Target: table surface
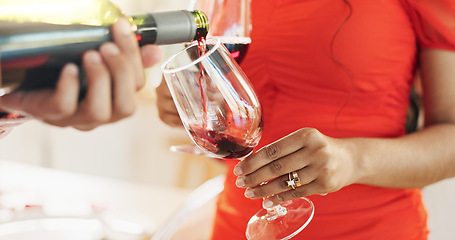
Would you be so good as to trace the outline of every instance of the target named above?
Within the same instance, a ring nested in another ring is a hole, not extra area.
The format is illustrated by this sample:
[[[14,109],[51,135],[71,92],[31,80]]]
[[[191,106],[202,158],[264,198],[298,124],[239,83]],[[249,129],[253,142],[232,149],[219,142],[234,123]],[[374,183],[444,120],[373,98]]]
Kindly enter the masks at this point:
[[[56,216],[83,216],[89,214],[96,208],[126,220],[137,222],[143,225],[148,234],[151,234],[173,214],[193,190],[159,186],[125,181],[46,168],[2,160],[0,160],[0,210],[13,209],[18,213],[26,206],[37,206],[45,209],[47,213]],[[1,213],[0,222],[2,222]]]

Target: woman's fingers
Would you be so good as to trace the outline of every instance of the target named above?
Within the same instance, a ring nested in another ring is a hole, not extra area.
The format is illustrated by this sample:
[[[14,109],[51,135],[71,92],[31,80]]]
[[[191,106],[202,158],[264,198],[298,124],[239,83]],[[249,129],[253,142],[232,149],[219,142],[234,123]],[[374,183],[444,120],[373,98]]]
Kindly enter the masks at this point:
[[[85,98],[80,102],[78,101],[79,87],[79,79],[77,67],[73,64],[69,64],[64,67],[61,73],[55,89],[49,89],[26,92],[19,92],[6,95],[1,99],[10,104],[10,108],[24,112],[31,115],[36,118],[53,125],[62,127],[71,126],[81,130],[91,130],[99,125],[110,121],[112,114],[112,106],[111,102],[112,96],[111,91],[112,87],[111,82],[111,78],[108,67],[104,64],[101,55],[96,51],[90,50],[83,55],[83,65],[87,80],[87,92]]]
[[[168,125],[174,127],[181,127],[182,123],[170,92],[168,88],[164,79],[163,79],[160,85],[156,88],[157,98],[157,104],[159,116],[161,120],[162,121]]]
[[[278,194],[292,190],[292,187],[288,184],[289,178],[289,173],[279,177],[266,183],[258,186],[247,188],[245,192],[245,196],[252,199],[261,198]],[[296,171],[298,175],[300,180],[300,184],[303,186],[312,182],[316,179],[317,176],[315,171],[313,171],[309,166],[300,170]]]
[[[133,114],[136,108],[135,93],[136,95],[136,82],[130,77],[134,75],[134,70],[129,61],[128,57],[113,43],[106,43],[101,46],[100,51],[107,66],[112,76],[112,114],[110,122],[114,122]]]
[[[319,194],[324,194],[326,193],[320,191],[320,187],[317,181],[313,181],[313,182],[297,188],[295,190],[291,190],[275,195],[265,198],[263,202],[263,206],[266,208],[269,208],[273,206],[278,205],[284,202],[295,199],[303,197],[310,195]]]
[[[161,121],[172,127],[183,127],[181,119],[178,114],[177,114],[173,112],[166,112],[161,109],[159,111],[159,116]]]
[[[63,68],[56,86],[55,93],[52,97],[52,101],[46,104],[52,109],[50,112],[44,112],[49,120],[60,120],[71,116],[76,113],[78,105],[78,100],[80,92],[81,87],[79,83],[79,68],[77,65],[70,63]],[[41,110],[40,108],[37,109]]]
[[[32,91],[21,91],[8,94],[1,97],[2,106],[5,110],[23,113],[23,114],[30,115],[38,119],[53,121],[59,121],[73,115],[77,108],[77,98],[79,91],[78,68],[75,64],[67,64],[62,70],[60,77],[55,90],[48,89]]]
[[[271,164],[277,164],[273,161],[294,153],[301,149],[310,147],[318,142],[317,139],[320,134],[317,130],[309,128],[305,128],[300,130],[296,131],[289,135],[277,141],[262,148],[255,153],[246,158],[242,161],[240,161],[234,169],[234,175],[240,176],[250,174],[266,165]],[[277,171],[277,173],[283,174],[284,172]],[[276,169],[281,166],[276,165]],[[278,174],[273,177],[279,176]]]
[[[53,104],[58,106],[57,101],[66,96],[74,101],[70,104],[65,104],[66,107],[75,109],[72,116],[68,115],[64,118],[60,119],[51,118],[48,116],[42,120],[50,124],[63,127],[70,126],[80,130],[91,130],[102,124],[114,122],[131,115],[134,111],[136,106],[135,98],[136,88],[136,81],[134,71],[129,58],[116,44],[108,42],[102,45],[99,51],[90,50],[85,53],[82,58],[84,72],[86,76],[87,84],[86,94],[80,102],[78,101],[78,87],[72,88],[77,90],[71,94],[67,94],[70,88],[65,84],[69,78],[67,74],[63,71],[58,83],[53,99]],[[76,86],[78,81],[76,80]]]
[[[73,64],[68,64],[63,68],[55,89],[15,92],[1,97],[1,107],[6,110],[18,112],[31,116],[53,125],[63,127],[70,126],[82,130],[90,130],[102,124],[113,122],[129,116],[136,110],[136,93],[145,83],[145,76],[143,66],[150,67],[157,63],[162,57],[162,51],[156,46],[148,45],[140,49],[127,19],[122,19],[113,25],[113,36],[115,43],[104,43],[98,51],[90,50],[83,54],[82,65],[87,81],[87,87],[85,97],[79,101],[79,68]]]
[[[153,66],[159,62],[163,57],[163,53],[160,47],[159,47],[155,45],[147,45],[142,47],[141,48],[141,56],[144,69],[145,68],[149,68]]]
[[[311,159],[307,152],[305,148],[301,148],[292,154],[288,155],[285,157],[272,161],[268,164],[262,167],[247,175],[242,175],[238,177],[236,183],[238,187],[253,187],[258,185],[262,183],[281,176],[286,175],[290,172],[305,168],[309,163]]]
[[[292,141],[292,136],[288,136],[277,141],[262,148],[242,161],[238,163],[234,169],[234,175],[241,176],[250,174],[266,165],[270,164],[274,164],[274,161],[278,159],[294,152],[301,147],[295,145],[296,141]]]
[[[293,133],[262,149],[239,163],[234,171],[238,176],[236,184],[238,187],[246,188],[245,196],[249,198],[269,198],[274,204],[278,204],[284,201],[315,194],[323,194],[336,191],[343,187],[353,183],[353,179],[355,170],[353,159],[340,141],[336,139],[327,137],[315,129],[305,128]],[[296,172],[299,179],[297,183],[293,181],[293,176],[288,175],[293,172]]]
[[[126,18],[122,18],[117,21],[112,27],[113,31],[113,37],[115,42],[121,50],[127,57],[130,63],[134,68],[133,73],[135,77],[136,85],[136,89],[141,89],[145,84],[145,76],[141,52],[140,52],[137,40],[133,33],[131,25]]]
[[[104,123],[109,122],[112,114],[112,105],[111,101],[112,97],[111,90],[112,89],[111,78],[108,67],[104,63],[101,55],[96,51],[90,50],[83,55],[83,67],[86,75],[87,83],[87,91],[85,97],[80,103],[75,116],[72,118],[68,119],[68,124],[73,126],[78,129],[83,130],[90,130]]]

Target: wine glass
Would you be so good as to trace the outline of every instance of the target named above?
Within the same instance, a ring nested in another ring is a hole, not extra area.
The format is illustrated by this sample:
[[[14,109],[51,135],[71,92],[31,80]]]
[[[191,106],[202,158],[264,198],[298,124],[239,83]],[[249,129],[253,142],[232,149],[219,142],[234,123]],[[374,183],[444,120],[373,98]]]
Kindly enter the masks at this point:
[[[257,145],[262,134],[262,119],[260,103],[248,79],[239,66],[219,39],[207,39],[206,44],[194,43],[172,56],[163,63],[162,71],[185,129],[194,143],[202,153],[210,157],[222,159],[237,159],[241,160],[250,154]],[[246,233],[247,239],[252,240],[277,239],[290,239],[306,227],[313,217],[314,211],[313,203],[306,198],[299,198],[271,208],[262,209],[249,221]]]
[[[247,156],[258,143],[262,132],[262,121],[260,104],[246,76],[222,44],[219,39],[208,39],[206,43],[207,50],[200,50],[199,43],[194,43],[173,56],[163,63],[162,72],[166,81],[185,129],[197,147],[206,155],[216,158],[241,158]],[[199,51],[202,51],[201,57]]]
[[[250,33],[251,29],[250,10],[250,4],[251,0],[191,0],[189,4],[189,9],[202,11],[206,14],[209,20],[210,31],[208,33],[207,38],[217,38],[223,43],[237,63],[240,64],[247,52],[249,45],[251,42]],[[192,144],[185,144],[183,145],[174,145],[169,148],[173,152],[197,155],[208,155]]]

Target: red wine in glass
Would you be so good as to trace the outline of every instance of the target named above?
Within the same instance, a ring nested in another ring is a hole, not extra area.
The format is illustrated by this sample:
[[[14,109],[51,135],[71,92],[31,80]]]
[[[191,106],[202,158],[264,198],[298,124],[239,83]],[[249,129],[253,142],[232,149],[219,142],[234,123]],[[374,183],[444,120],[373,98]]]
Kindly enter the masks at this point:
[[[249,43],[238,43],[232,44],[226,43],[228,44],[224,44],[229,51],[230,51],[231,55],[236,61],[239,65],[241,63],[245,56],[247,52],[249,45]]]
[[[246,55],[248,51],[249,46],[251,42],[251,39],[246,37],[232,38],[233,37],[228,38],[220,37],[221,40],[223,44],[227,49],[230,53],[234,60],[239,64],[242,62]],[[189,43],[185,45],[187,46],[186,47],[190,45]],[[201,41],[198,41],[199,44],[201,44]]]
[[[240,64],[243,60],[247,53],[251,40],[249,37],[220,37],[221,41],[231,54],[231,55],[238,64]]]
[[[232,123],[222,129],[217,129],[215,128],[209,129],[207,124],[208,118],[208,112],[207,87],[209,83],[206,83],[204,66],[200,65],[199,72],[199,91],[201,95],[201,104],[203,108],[202,124],[201,127],[199,125],[189,126],[189,132],[196,143],[198,145],[219,157],[227,159],[236,159],[244,157],[251,153],[257,143],[257,139],[250,139],[243,137],[248,135],[250,131],[261,131],[262,127],[262,120],[259,126],[260,129],[251,130],[248,126],[256,121],[255,119],[246,118],[242,118],[240,122],[245,125],[236,125],[234,118],[240,118],[226,108],[222,115],[225,116],[227,122]],[[242,60],[248,47],[248,43],[230,41],[233,43],[226,43],[231,48],[230,55],[236,54],[232,58],[237,57],[237,61]],[[198,41],[198,53],[201,57],[207,50],[206,40],[203,38]]]
[[[214,154],[218,157],[225,159],[236,159],[241,158],[249,154],[254,148],[252,142],[255,140],[251,140],[239,138],[214,130],[199,129],[196,127],[190,129],[190,133],[197,144],[198,145],[204,148],[208,151]]]

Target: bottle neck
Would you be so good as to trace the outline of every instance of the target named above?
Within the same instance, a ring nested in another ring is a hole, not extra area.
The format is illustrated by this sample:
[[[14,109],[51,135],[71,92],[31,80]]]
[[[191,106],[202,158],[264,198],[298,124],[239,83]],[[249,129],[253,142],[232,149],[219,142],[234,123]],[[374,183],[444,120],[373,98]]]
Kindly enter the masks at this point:
[[[206,37],[208,33],[209,27],[209,22],[208,18],[203,12],[196,10],[192,11],[191,12],[195,21],[197,29],[196,32],[195,40],[199,40],[198,41]]]
[[[137,38],[138,41],[140,46],[147,44],[154,44],[156,43],[158,30],[156,23],[152,15],[151,14],[147,14],[145,15],[136,15],[130,18],[130,21],[133,25],[133,31],[135,31]]]
[[[140,45],[149,44],[167,44],[189,42],[205,38],[208,32],[208,20],[205,14],[199,11],[191,11],[184,10],[180,11],[164,12],[132,16],[130,20],[136,28],[135,30],[138,37],[139,43]]]

